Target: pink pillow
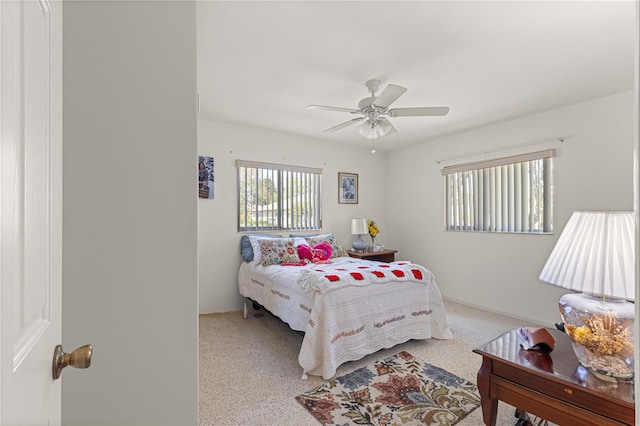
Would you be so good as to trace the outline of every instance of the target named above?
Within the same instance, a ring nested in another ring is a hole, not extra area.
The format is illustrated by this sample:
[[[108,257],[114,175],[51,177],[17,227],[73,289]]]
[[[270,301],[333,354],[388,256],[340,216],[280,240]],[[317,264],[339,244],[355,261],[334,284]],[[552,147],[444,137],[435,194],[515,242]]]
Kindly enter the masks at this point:
[[[332,254],[332,248],[330,244],[326,242],[322,242],[315,245],[312,250],[314,253],[314,258],[318,258],[320,260],[328,260],[331,258]]]
[[[331,258],[332,250],[331,245],[325,242],[321,242],[312,247],[302,244],[297,246],[298,254],[301,259],[307,259],[314,263],[327,262]]]

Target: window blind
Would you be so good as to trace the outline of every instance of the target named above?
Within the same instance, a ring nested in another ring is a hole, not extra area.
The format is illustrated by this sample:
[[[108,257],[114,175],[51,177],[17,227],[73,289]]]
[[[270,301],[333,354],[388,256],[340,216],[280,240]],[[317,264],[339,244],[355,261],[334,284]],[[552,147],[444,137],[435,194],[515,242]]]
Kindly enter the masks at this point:
[[[487,161],[448,166],[442,169],[445,182],[445,229],[452,231],[500,232],[525,233],[552,233],[552,160],[555,156],[555,150],[545,150],[516,156],[500,158]]]
[[[238,231],[295,230],[309,230],[321,228],[321,177],[322,169],[314,168],[237,160],[236,164],[238,172]]]

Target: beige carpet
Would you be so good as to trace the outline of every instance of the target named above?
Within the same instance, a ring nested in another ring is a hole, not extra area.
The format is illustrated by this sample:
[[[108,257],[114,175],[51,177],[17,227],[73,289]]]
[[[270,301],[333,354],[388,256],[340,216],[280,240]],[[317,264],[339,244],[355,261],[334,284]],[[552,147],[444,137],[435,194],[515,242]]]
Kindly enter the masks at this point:
[[[319,426],[318,422],[293,397],[324,383],[321,377],[311,376],[305,381],[301,380],[302,371],[297,358],[303,335],[288,328],[286,324],[262,310],[255,312],[251,309],[249,318],[243,321],[241,311],[228,313],[204,315],[200,317],[200,424],[221,426],[242,425],[302,425]],[[487,312],[446,301],[449,326],[454,336],[454,340],[438,340],[412,341],[376,353],[357,361],[346,363],[339,367],[336,374],[342,375],[375,360],[391,356],[404,350],[429,363],[445,369],[476,384],[476,375],[481,363],[481,356],[472,353],[472,349],[515,327],[527,325],[520,320]],[[497,426],[515,425],[514,408],[500,401]],[[457,424],[461,426],[483,426],[481,407]]]

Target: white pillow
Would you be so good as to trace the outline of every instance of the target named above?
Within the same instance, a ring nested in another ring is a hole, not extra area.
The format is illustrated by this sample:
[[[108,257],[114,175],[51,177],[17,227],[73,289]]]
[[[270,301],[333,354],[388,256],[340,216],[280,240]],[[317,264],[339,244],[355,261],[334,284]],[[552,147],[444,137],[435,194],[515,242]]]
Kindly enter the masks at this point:
[[[264,236],[260,236],[250,235],[249,238],[253,251],[254,255],[252,263],[256,265],[260,264],[262,260],[261,250],[259,241],[265,239],[272,239],[275,237]]]
[[[306,239],[305,238],[295,237],[293,239],[294,244],[297,248],[298,245],[309,245]]]

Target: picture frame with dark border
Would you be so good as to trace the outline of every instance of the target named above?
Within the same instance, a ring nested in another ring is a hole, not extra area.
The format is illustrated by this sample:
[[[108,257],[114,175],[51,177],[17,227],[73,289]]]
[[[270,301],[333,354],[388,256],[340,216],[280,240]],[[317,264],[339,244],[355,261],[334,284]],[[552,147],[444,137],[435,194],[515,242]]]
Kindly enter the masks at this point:
[[[343,204],[358,204],[358,174],[342,172],[338,172],[338,203]]]
[[[214,182],[214,157],[198,156],[198,193],[199,198],[214,199],[214,190],[213,186]]]

